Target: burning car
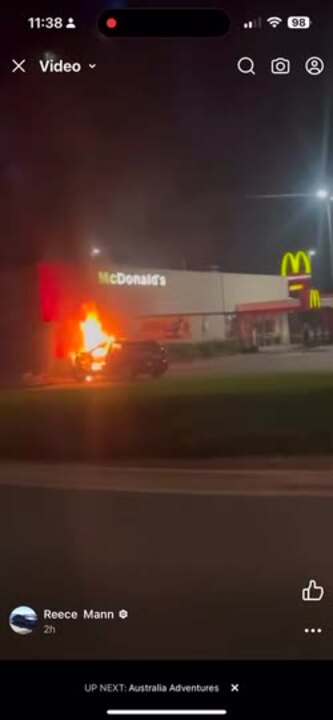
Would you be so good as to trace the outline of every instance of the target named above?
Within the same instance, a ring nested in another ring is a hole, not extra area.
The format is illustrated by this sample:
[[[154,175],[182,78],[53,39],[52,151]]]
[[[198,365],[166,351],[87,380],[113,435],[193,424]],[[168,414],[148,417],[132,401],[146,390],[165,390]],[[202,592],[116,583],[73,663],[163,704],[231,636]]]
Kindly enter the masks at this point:
[[[114,336],[110,335],[104,330],[96,306],[83,305],[83,309],[86,317],[79,323],[81,338],[81,346],[79,350],[71,354],[73,365],[74,376],[78,381],[83,381],[90,377],[91,378],[102,375],[106,360],[110,347],[115,341]]]
[[[73,360],[74,376],[79,381],[91,381],[95,379],[134,379],[140,375],[149,375],[153,377],[161,377],[167,370],[169,364],[165,347],[157,342],[152,340],[137,341],[123,340],[118,340],[104,332],[96,310],[88,312],[86,319],[80,323],[83,342],[81,349],[74,354]]]
[[[102,348],[94,348],[92,352],[82,352],[77,354],[75,361],[75,378],[81,381],[90,381],[95,378],[112,379],[134,379],[140,375],[149,375],[152,377],[160,377],[168,370],[168,362],[166,349],[156,341],[131,341],[125,340],[123,341],[115,341],[109,345],[105,356],[101,359],[96,360],[94,357],[94,351]]]

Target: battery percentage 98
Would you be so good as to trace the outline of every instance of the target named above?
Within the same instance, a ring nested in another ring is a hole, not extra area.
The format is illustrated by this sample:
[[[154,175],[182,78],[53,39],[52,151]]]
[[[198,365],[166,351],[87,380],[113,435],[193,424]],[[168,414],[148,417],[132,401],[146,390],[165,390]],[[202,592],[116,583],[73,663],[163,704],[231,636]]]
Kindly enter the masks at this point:
[[[289,16],[287,22],[288,28],[293,29],[301,30],[305,29],[309,29],[312,23],[312,19],[308,16]]]

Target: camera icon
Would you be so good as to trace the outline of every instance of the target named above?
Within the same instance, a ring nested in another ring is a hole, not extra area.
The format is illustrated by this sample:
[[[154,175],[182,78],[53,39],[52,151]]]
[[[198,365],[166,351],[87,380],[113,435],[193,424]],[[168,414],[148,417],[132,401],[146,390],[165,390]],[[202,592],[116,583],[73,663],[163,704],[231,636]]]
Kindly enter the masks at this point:
[[[272,74],[285,75],[290,74],[291,70],[291,65],[290,60],[285,58],[279,57],[280,58],[276,58],[271,61],[271,70]]]

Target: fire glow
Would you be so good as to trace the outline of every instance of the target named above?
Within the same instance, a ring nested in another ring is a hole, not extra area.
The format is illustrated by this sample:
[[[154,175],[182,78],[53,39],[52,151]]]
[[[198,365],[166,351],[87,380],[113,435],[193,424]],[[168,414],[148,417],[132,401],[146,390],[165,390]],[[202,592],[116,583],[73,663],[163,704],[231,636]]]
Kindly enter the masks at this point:
[[[107,334],[104,330],[96,308],[92,308],[86,311],[86,316],[84,320],[80,322],[80,328],[82,336],[82,343],[81,352],[90,353],[94,360],[102,364],[104,362],[110,346],[115,339],[113,336]]]

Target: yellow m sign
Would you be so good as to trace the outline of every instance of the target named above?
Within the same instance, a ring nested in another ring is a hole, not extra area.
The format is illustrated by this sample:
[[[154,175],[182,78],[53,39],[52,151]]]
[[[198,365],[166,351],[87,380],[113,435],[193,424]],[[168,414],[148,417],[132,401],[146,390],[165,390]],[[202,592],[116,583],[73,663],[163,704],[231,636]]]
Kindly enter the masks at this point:
[[[318,290],[316,289],[311,289],[310,292],[309,304],[312,309],[316,308],[320,308],[321,304],[320,294]]]
[[[311,260],[308,254],[304,251],[301,250],[295,253],[290,252],[286,252],[283,256],[281,264],[281,275],[284,276],[310,276],[312,271],[311,264]]]

